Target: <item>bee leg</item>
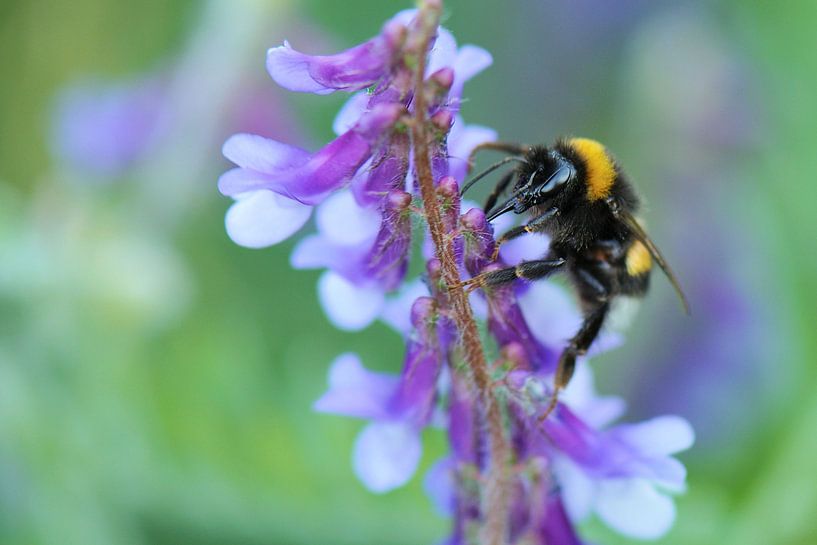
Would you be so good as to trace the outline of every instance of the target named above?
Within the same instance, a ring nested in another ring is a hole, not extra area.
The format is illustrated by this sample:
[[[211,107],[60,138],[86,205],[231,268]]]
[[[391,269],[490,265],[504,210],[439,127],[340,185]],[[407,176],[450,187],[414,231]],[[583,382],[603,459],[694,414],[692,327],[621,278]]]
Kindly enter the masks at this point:
[[[514,267],[510,267],[482,273],[461,284],[470,292],[481,287],[492,286],[497,286],[509,283],[520,278],[533,281],[547,277],[565,264],[565,259],[558,257],[532,261],[524,261]]]
[[[542,231],[548,223],[551,218],[558,214],[558,208],[552,207],[525,225],[515,227],[503,234],[500,238],[496,240],[494,250],[490,261],[496,261],[500,250],[501,245],[524,234]]]
[[[586,269],[581,268],[577,268],[575,272],[580,277],[583,282],[582,284],[595,292],[595,299],[600,302],[608,300],[608,289],[599,279]]]
[[[514,171],[510,171],[503,176],[496,185],[486,200],[483,209],[486,215],[490,213],[491,210],[495,205],[498,198],[506,189],[512,180],[516,172]]]
[[[547,408],[539,418],[540,422],[544,421],[556,407],[558,402],[558,395],[568,384],[575,370],[576,358],[585,354],[598,335],[610,308],[609,302],[599,301],[585,316],[584,321],[580,329],[570,341],[568,345],[562,353],[559,360],[556,372],[554,390]]]

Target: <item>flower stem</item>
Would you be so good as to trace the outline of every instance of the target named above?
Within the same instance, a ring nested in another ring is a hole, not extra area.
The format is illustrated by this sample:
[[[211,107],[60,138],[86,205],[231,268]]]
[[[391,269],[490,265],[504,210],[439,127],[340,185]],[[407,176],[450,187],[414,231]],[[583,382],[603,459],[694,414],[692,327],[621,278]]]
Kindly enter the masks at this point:
[[[417,49],[417,63],[415,69],[414,100],[414,118],[411,129],[416,174],[425,212],[437,258],[440,262],[443,280],[449,288],[449,299],[453,316],[462,341],[465,359],[468,365],[483,408],[490,438],[490,458],[487,469],[487,489],[483,497],[484,522],[479,541],[483,545],[505,545],[507,533],[510,449],[503,427],[500,403],[492,388],[488,366],[472,310],[465,291],[460,286],[461,281],[455,257],[453,238],[446,236],[440,205],[436,194],[430,160],[429,133],[426,116],[427,105],[424,89],[424,77],[428,47],[438,24],[441,11],[441,2],[437,0],[426,0],[421,6],[419,15],[421,26],[420,38]]]

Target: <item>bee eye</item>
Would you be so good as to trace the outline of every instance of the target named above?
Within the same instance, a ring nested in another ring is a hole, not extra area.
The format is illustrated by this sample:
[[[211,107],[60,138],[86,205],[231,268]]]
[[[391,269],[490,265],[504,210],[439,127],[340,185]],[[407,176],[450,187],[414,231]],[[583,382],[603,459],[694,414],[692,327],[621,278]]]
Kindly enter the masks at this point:
[[[556,170],[538,190],[537,192],[541,194],[549,193],[570,180],[573,176],[574,172],[571,166],[563,164]]]

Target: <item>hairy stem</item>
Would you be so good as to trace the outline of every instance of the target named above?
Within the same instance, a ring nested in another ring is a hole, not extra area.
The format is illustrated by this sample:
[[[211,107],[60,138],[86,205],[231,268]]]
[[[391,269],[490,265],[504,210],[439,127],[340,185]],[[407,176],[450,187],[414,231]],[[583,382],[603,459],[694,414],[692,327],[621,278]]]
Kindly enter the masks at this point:
[[[483,503],[484,523],[479,542],[483,545],[505,545],[507,533],[510,448],[503,428],[500,404],[492,388],[488,366],[472,310],[465,291],[459,286],[461,282],[454,251],[454,239],[446,236],[440,206],[435,189],[430,160],[429,134],[426,111],[427,107],[424,89],[424,76],[428,46],[439,21],[442,3],[438,0],[428,0],[422,4],[420,14],[422,28],[421,37],[417,46],[417,60],[414,89],[414,121],[411,125],[411,131],[416,173],[425,212],[436,254],[440,262],[443,280],[450,289],[449,296],[453,317],[461,338],[465,357],[484,412],[490,438],[490,460],[488,464],[487,488]]]

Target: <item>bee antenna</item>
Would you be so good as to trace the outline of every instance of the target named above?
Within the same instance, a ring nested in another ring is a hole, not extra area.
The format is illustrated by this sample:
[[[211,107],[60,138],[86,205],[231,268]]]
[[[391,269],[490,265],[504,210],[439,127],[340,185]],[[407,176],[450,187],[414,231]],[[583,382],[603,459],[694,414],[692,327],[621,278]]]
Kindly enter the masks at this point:
[[[516,156],[509,156],[495,163],[484,170],[466,183],[460,193],[460,196],[463,196],[469,188],[473,186],[476,182],[502,166],[510,162],[515,161],[522,163],[527,162],[524,158]]]

